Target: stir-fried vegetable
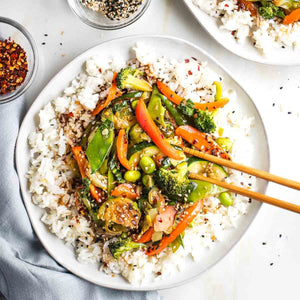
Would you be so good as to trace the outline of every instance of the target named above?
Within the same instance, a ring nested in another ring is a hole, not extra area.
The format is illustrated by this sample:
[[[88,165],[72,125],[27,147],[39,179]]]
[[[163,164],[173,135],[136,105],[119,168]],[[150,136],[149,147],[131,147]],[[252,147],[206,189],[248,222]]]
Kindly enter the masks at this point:
[[[99,169],[109,153],[114,141],[114,132],[113,123],[109,120],[105,120],[100,127],[95,130],[95,133],[92,133],[93,136],[87,147],[86,153],[91,169],[92,174]]]
[[[165,112],[165,108],[163,107],[161,99],[158,92],[157,88],[154,88],[151,95],[150,101],[148,105],[148,111],[152,119],[157,123],[163,126],[164,127],[166,127],[165,120],[164,121]]]
[[[215,132],[216,128],[216,126],[212,114],[207,111],[199,111],[201,110],[197,111],[196,116],[194,120],[195,127],[202,132],[207,133],[211,133]]]
[[[152,87],[148,82],[143,79],[139,79],[141,78],[137,77],[143,75],[141,71],[129,67],[124,69],[123,69],[118,73],[116,78],[117,86],[120,89],[135,89],[139,91],[152,91]]]
[[[180,222],[172,232],[168,235],[163,237],[159,244],[156,246],[150,246],[147,250],[146,254],[150,256],[152,256],[158,254],[163,250],[177,238],[186,228],[193,220],[202,209],[203,205],[203,200],[201,199],[185,210],[181,217],[181,221]]]
[[[272,2],[268,1],[260,1],[261,5],[258,9],[259,14],[265,19],[272,19],[276,17],[283,18],[281,19],[285,18],[285,14],[283,10],[279,7],[273,4]]]
[[[184,162],[177,167],[177,169],[171,170],[167,170],[162,168],[157,171],[155,175],[155,182],[165,195],[169,197],[171,200],[180,201],[178,202],[186,201],[190,193],[195,189],[195,185],[188,179],[187,172],[187,164]]]
[[[290,15],[285,16],[284,21],[283,19],[283,24],[287,25],[295,22],[300,21],[300,8],[296,9],[289,14]]]
[[[128,139],[127,141],[126,133],[124,129],[121,129],[119,132],[117,140],[117,155],[120,162],[127,170],[131,170],[130,169],[129,161],[127,159]]]
[[[121,91],[120,93],[117,93],[117,86],[116,79],[118,74],[116,73],[114,73],[112,83],[111,89],[110,87],[106,100],[100,102],[97,106],[92,113],[93,117],[94,116],[100,113],[103,109],[109,105],[112,100],[120,96],[121,95]]]
[[[157,146],[161,151],[171,158],[177,160],[181,160],[183,157],[183,152],[178,150],[177,150],[169,144],[166,140],[163,135],[155,124],[150,115],[147,109],[143,99],[140,99],[135,111],[137,119],[140,125],[143,129],[149,136],[151,139]]]
[[[176,134],[180,136],[194,146],[200,150],[212,155],[217,156],[219,156],[225,159],[230,159],[229,155],[207,134],[203,133],[192,127],[187,125],[183,125],[185,126],[181,126],[176,129]]]
[[[122,238],[117,241],[113,242],[108,245],[108,247],[111,253],[115,259],[118,259],[122,253],[123,253],[130,250],[143,247],[144,245],[140,243],[133,242],[130,238],[124,239],[123,240]]]
[[[76,197],[76,207],[84,217],[88,215],[109,242],[109,249],[114,258],[118,259],[122,253],[147,246],[147,255],[156,255],[168,246],[175,252],[183,243],[183,232],[189,224],[202,209],[202,199],[209,196],[216,196],[225,207],[233,204],[233,198],[226,190],[210,183],[192,179],[192,173],[201,174],[223,181],[228,175],[225,169],[218,165],[185,154],[181,148],[189,143],[202,151],[228,159],[231,159],[227,153],[232,148],[232,142],[226,138],[216,138],[212,135],[216,128],[213,111],[224,106],[230,100],[223,98],[221,82],[213,82],[216,88],[215,102],[200,104],[179,96],[159,80],[153,86],[147,81],[144,72],[130,68],[126,68],[115,74],[106,99],[100,102],[91,115],[98,115],[87,125],[81,140],[80,146],[72,148],[74,158],[77,162],[82,180],[80,184],[75,179]]]

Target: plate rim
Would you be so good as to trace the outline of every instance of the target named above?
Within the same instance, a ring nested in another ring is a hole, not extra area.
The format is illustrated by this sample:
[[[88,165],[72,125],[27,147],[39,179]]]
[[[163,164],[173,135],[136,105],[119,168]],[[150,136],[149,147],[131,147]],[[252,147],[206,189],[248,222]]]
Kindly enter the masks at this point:
[[[232,51],[230,47],[225,44],[227,43],[222,43],[206,28],[202,22],[196,15],[193,10],[193,8],[201,10],[192,3],[192,0],[183,0],[184,3],[190,12],[196,20],[209,36],[221,46],[231,53],[247,61],[258,63],[263,65],[274,66],[300,66],[300,59],[299,62],[282,62],[281,64],[281,60],[278,60],[278,62],[270,61],[262,56],[263,55],[252,58],[247,58],[247,54],[243,54],[239,51]],[[243,45],[240,45],[240,48],[243,48]],[[213,18],[214,17],[207,15],[211,18]]]
[[[266,171],[269,172],[271,164],[270,159],[270,150],[269,141],[265,126],[261,115],[255,103],[248,93],[227,68],[225,67],[216,59],[200,47],[192,43],[181,38],[168,35],[138,34],[136,35],[130,35],[122,37],[110,39],[89,48],[74,58],[52,77],[42,89],[30,106],[25,115],[20,126],[16,142],[15,151],[15,160],[22,200],[25,206],[27,214],[33,229],[39,240],[44,248],[51,257],[54,260],[74,275],[94,284],[100,286],[117,290],[132,291],[146,291],[163,290],[183,285],[194,280],[213,267],[228,255],[246,233],[256,218],[263,204],[264,203],[259,203],[257,211],[250,222],[245,228],[243,232],[240,236],[228,249],[226,253],[212,264],[206,268],[200,273],[185,279],[177,283],[164,284],[160,287],[147,287],[135,285],[129,285],[128,287],[120,288],[105,282],[100,284],[100,283],[89,278],[77,271],[76,269],[65,266],[63,259],[55,256],[50,248],[40,235],[39,231],[31,220],[32,216],[29,212],[29,204],[35,205],[32,201],[32,197],[30,203],[24,200],[26,192],[29,192],[28,187],[24,185],[20,177],[21,173],[21,159],[18,154],[22,146],[21,141],[21,133],[24,131],[30,111],[37,105],[37,99],[39,99],[46,87],[55,80],[70,65],[76,60],[78,60],[88,52],[98,47],[114,41],[120,41],[128,39],[149,38],[157,39],[158,38],[170,40],[185,44],[196,49],[213,62],[218,67],[225,72],[246,95],[250,100],[258,116],[263,128],[263,133],[265,137],[267,156],[268,159],[267,164]],[[263,189],[263,193],[266,193],[269,186],[268,181]],[[52,231],[51,234],[58,238]]]

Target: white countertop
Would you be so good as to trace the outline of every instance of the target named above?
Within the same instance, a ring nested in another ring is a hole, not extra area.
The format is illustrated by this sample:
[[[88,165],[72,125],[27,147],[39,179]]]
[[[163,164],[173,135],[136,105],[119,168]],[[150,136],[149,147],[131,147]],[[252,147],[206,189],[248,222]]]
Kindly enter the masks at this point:
[[[246,61],[225,50],[209,37],[189,12],[181,0],[153,0],[149,9],[142,18],[129,27],[115,31],[103,31],[94,29],[84,24],[71,12],[66,0],[0,0],[0,15],[14,19],[26,26],[36,41],[39,49],[40,61],[38,76],[26,95],[26,104],[29,106],[49,80],[64,66],[83,51],[108,39],[134,34],[156,34],[171,35],[183,38],[196,44],[211,54],[233,73],[254,100],[263,118],[268,135],[271,153],[271,172],[295,180],[299,180],[298,169],[300,165],[299,153],[300,145],[299,133],[300,129],[300,67],[283,67],[267,66]],[[279,299],[299,299],[300,295],[298,286],[300,261],[300,241],[299,237],[300,219],[298,215],[264,204],[253,224],[235,248],[220,262],[196,280],[180,287],[158,292],[167,300],[184,299],[220,299],[225,300],[242,299]],[[278,198],[299,203],[300,193],[271,183],[267,193]]]

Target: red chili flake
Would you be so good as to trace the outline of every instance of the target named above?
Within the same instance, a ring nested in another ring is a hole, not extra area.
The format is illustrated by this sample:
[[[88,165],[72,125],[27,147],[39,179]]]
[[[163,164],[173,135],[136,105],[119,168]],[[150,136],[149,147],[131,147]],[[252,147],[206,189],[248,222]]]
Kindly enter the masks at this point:
[[[188,73],[190,75],[194,74],[192,72],[192,71],[189,70]]]
[[[225,7],[229,7],[229,5],[227,4],[225,4]]]
[[[185,63],[189,63],[191,61],[189,59],[185,59]]]
[[[100,68],[98,69],[99,73],[102,73],[102,69]]]
[[[28,70],[27,58],[26,53],[22,47],[14,42],[15,41],[10,41],[10,37],[9,40],[0,41],[0,94],[5,94],[9,93],[13,91],[23,83],[27,74]]]
[[[198,71],[200,71],[200,66],[198,64]]]
[[[74,115],[71,111],[68,115],[70,116],[68,117],[74,117]]]

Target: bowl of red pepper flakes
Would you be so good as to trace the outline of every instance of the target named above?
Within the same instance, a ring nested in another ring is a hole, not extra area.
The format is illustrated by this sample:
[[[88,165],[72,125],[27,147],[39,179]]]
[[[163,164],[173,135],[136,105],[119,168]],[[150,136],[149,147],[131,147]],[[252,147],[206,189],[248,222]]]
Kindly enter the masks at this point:
[[[37,70],[38,62],[38,57],[37,48],[33,39],[29,32],[20,24],[10,19],[4,17],[0,17],[0,104],[9,102],[18,98],[27,90],[33,81]]]

